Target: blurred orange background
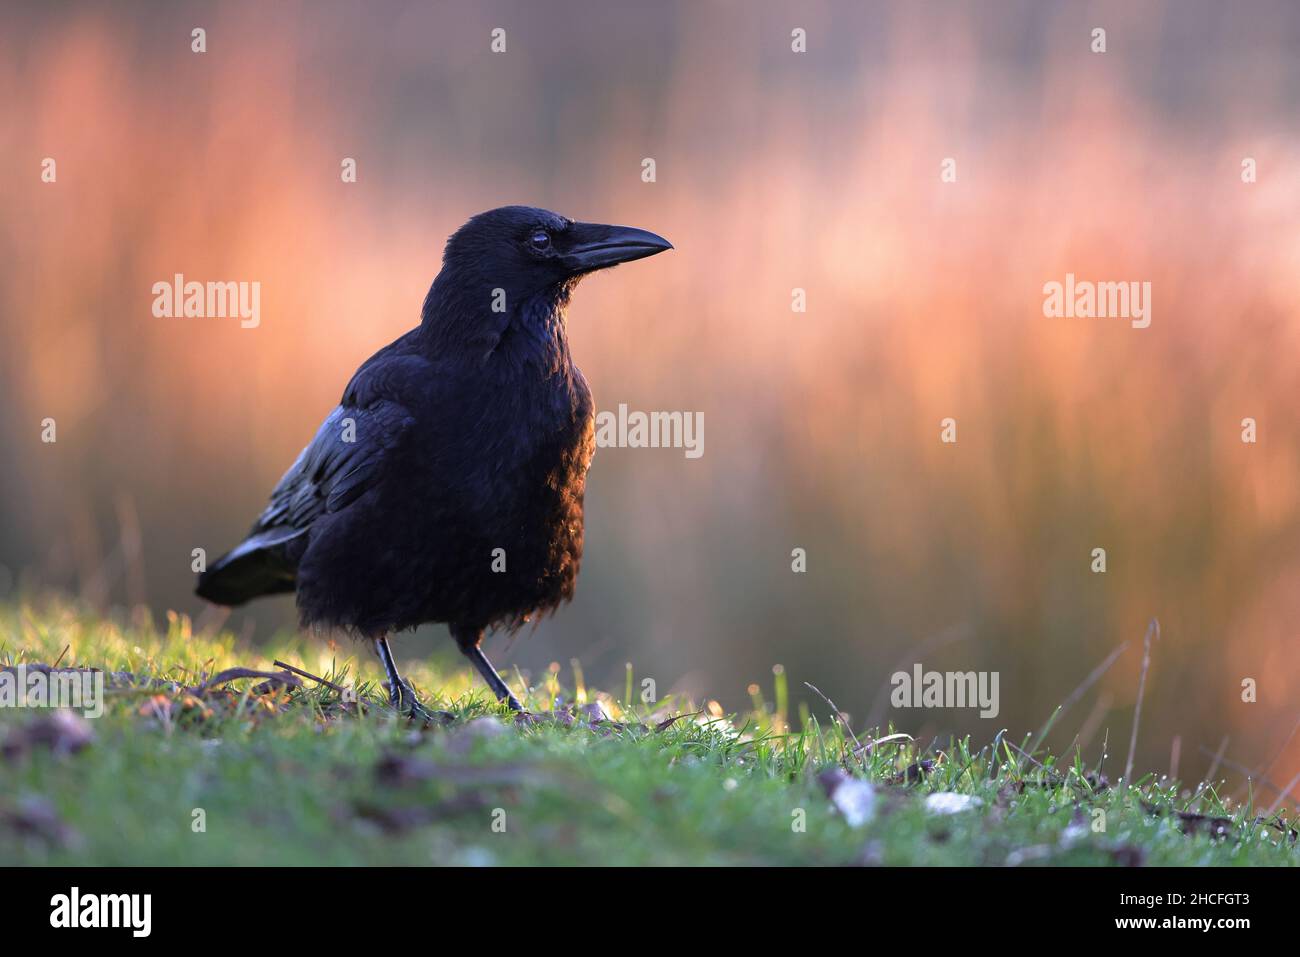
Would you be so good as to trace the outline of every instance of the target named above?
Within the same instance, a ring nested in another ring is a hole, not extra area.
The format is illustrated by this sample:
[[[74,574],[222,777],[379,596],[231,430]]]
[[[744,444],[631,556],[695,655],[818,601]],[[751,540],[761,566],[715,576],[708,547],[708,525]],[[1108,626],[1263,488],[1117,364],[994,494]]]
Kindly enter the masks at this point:
[[[660,686],[738,706],[782,663],[799,698],[824,711],[801,683],[814,682],[858,721],[886,719],[917,735],[1035,729],[1115,646],[1134,644],[1051,737],[1063,748],[1083,726],[1093,761],[1107,732],[1123,763],[1146,621],[1159,618],[1138,766],[1163,771],[1178,737],[1184,778],[1202,774],[1226,735],[1229,759],[1284,784],[1299,768],[1300,665],[1300,231],[1300,8],[1284,3],[591,3],[587,2],[6,5],[0,37],[0,448],[0,585],[12,595],[62,587],[99,606],[196,613],[190,549],[219,553],[237,540],[362,359],[413,325],[448,234],[473,212],[515,201],[654,230],[674,241],[676,252],[586,280],[569,312],[571,343],[600,407],[699,411],[706,426],[702,459],[663,449],[599,449],[589,480],[586,560],[575,603],[515,642],[489,640],[500,664],[532,671],[577,657],[594,684],[621,690],[625,660]],[[890,673],[920,660],[926,668],[1001,672],[1001,713],[892,711],[884,698]],[[1070,272],[1083,279],[1152,282],[1152,322],[1044,318],[1042,285]],[[261,282],[261,324],[152,316],[153,282],[186,279]],[[294,621],[290,599],[239,609],[227,624],[254,640]],[[403,656],[447,650],[436,628],[398,643]],[[939,442],[942,418],[958,420],[958,443]],[[808,549],[808,573],[791,573],[793,547]],[[1259,442],[1241,442],[1242,418],[1258,420]],[[1244,677],[1259,681],[1258,703],[1240,701]],[[1094,547],[1107,549],[1107,574],[1089,571]],[[357,159],[358,182],[340,181],[342,158]],[[791,52],[792,28],[807,30],[808,53]],[[190,52],[193,27],[207,30],[207,53]],[[57,443],[39,441],[44,417],[57,420]],[[1107,53],[1089,50],[1095,26],[1107,29]],[[1242,158],[1257,160],[1258,182],[1242,183]],[[489,52],[494,27],[506,29],[507,52]],[[657,182],[641,182],[642,158],[657,160]],[[807,313],[791,312],[793,288],[807,290]],[[57,182],[41,182],[43,158],[57,160]],[[957,182],[940,182],[945,157],[957,160]]]

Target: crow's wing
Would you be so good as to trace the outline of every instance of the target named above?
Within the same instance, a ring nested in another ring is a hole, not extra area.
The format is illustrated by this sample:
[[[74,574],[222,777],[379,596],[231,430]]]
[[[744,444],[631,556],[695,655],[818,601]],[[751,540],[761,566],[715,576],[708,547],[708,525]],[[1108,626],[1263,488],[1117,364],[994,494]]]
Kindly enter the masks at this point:
[[[259,517],[250,535],[274,529],[304,531],[323,514],[343,509],[370,487],[380,472],[387,452],[394,447],[412,420],[403,407],[391,402],[380,402],[363,410],[341,404],[324,420],[316,435],[285,474],[272,492],[269,504]]]
[[[383,357],[382,353],[363,365],[347,388],[342,403],[333,410],[272,491],[270,501],[244,540],[200,575],[197,594],[220,604],[238,604],[260,595],[294,590],[297,558],[301,550],[290,547],[323,515],[343,510],[377,482],[388,454],[396,448],[414,421],[399,395],[413,370],[412,362],[425,364],[423,360],[410,356]]]

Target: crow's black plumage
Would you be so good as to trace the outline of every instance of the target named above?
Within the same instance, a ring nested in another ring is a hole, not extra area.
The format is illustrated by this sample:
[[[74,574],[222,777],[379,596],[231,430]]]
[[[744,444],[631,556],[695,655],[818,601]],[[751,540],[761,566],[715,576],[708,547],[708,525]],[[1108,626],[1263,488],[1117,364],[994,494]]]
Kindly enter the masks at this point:
[[[586,273],[671,249],[669,242],[644,230],[576,222],[537,208],[510,205],[474,216],[447,241],[442,267],[424,302],[421,325],[373,355],[355,373],[338,404],[271,494],[271,501],[243,541],[199,576],[197,594],[221,605],[236,605],[262,595],[295,591],[302,624],[342,628],[375,641],[395,699],[412,711],[420,708],[393,666],[386,634],[428,622],[446,622],[461,650],[474,662],[499,696],[519,705],[477,647],[487,627],[516,628],[534,613],[551,610],[572,596],[582,554],[584,481],[594,446],[592,396],[568,349],[564,311],[576,283]]]

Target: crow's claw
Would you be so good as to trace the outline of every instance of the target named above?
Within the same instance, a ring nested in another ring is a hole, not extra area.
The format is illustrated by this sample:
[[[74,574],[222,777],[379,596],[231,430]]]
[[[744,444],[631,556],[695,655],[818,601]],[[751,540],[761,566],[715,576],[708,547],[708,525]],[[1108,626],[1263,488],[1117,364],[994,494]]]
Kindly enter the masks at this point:
[[[447,723],[455,717],[448,712],[431,710],[421,704],[414,690],[408,682],[403,679],[395,684],[388,683],[390,705],[400,714],[415,722],[417,721],[425,725],[439,725]]]

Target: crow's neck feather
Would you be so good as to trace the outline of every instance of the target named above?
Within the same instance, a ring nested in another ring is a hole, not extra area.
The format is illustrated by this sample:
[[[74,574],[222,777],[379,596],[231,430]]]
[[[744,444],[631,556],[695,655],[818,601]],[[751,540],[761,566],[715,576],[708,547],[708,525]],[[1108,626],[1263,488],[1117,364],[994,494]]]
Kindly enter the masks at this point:
[[[444,270],[431,286],[422,308],[420,336],[430,349],[439,352],[464,351],[483,358],[495,353],[515,365],[548,374],[569,372],[571,361],[565,324],[565,313],[575,282],[565,282],[544,289],[515,303],[508,303],[504,313],[491,312],[492,292],[486,285],[460,281],[447,277]]]

